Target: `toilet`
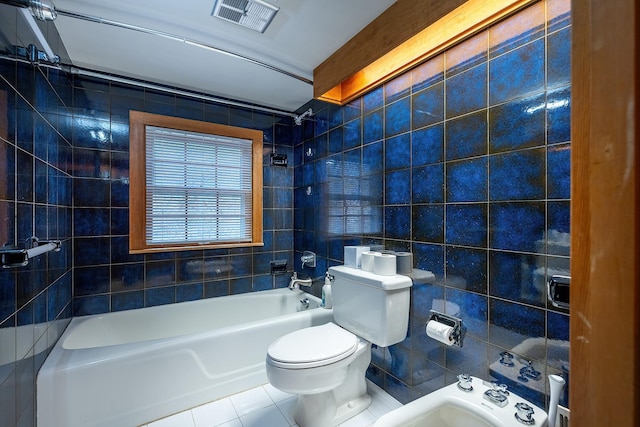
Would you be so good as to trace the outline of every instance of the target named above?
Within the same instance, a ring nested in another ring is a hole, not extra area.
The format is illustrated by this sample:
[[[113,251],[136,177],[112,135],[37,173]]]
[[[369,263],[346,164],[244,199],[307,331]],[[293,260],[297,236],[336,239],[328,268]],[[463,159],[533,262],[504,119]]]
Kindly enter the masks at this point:
[[[294,418],[299,427],[327,427],[336,426],[366,409],[372,400],[367,392],[365,375],[371,359],[371,344],[386,347],[402,341],[406,337],[408,325],[411,279],[403,275],[384,276],[345,266],[329,267],[329,275],[333,277],[332,288],[334,322],[295,331],[279,338],[270,345],[267,352],[266,365],[267,376],[271,385],[282,391],[298,395]]]

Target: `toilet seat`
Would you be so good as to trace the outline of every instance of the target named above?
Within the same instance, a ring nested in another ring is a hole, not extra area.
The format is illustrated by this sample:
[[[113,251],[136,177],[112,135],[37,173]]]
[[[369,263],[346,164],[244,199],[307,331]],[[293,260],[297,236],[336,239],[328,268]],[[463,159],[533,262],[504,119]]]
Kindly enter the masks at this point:
[[[330,322],[325,324],[295,331],[279,338],[270,345],[267,352],[268,361],[274,366],[287,369],[307,369],[331,364],[344,359],[356,351],[358,344],[358,337],[352,333]]]

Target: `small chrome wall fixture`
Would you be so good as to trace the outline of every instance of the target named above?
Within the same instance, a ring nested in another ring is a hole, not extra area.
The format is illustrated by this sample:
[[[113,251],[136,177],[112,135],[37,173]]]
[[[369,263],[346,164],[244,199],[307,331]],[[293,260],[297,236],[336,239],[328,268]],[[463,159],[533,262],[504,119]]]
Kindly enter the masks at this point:
[[[295,124],[299,126],[302,125],[303,119],[308,116],[312,116],[313,114],[313,112],[312,108],[309,108],[308,110],[299,115],[295,117],[294,116],[294,120]]]
[[[5,246],[0,249],[0,259],[2,268],[11,268],[24,266],[28,265],[30,259],[50,251],[59,251],[61,247],[61,241],[41,241],[36,237],[34,236],[26,240],[24,249],[13,246]]]
[[[548,298],[553,306],[558,308],[569,309],[570,298],[570,282],[571,278],[569,276],[553,275],[547,282]]]
[[[463,339],[466,332],[466,328],[463,323],[462,319],[439,312],[434,310],[430,310],[430,315],[428,321],[432,321],[433,320],[450,326],[454,328],[453,333],[450,335],[453,339],[453,344],[461,348],[463,344]]]
[[[304,251],[302,257],[301,255],[302,269],[306,266],[311,267],[316,267],[316,255],[314,252],[308,251]]]

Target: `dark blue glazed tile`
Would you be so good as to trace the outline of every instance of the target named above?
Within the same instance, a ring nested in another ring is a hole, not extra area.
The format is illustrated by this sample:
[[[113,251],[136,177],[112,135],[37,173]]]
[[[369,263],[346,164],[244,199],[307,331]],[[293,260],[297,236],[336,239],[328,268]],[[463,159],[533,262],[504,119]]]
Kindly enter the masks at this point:
[[[526,45],[490,61],[489,70],[490,77],[489,84],[489,102],[491,106],[536,92],[544,89],[545,80],[544,46],[544,40],[542,39]]]
[[[203,283],[193,283],[191,284],[176,286],[176,302],[194,301],[202,299],[204,294]]]
[[[273,188],[273,208],[293,208],[293,194],[289,188]],[[325,164],[325,161],[321,161],[317,163]]]
[[[445,241],[447,244],[472,246],[479,247],[486,247],[487,243],[487,204],[452,204],[446,206],[446,220]]]
[[[362,98],[363,112],[366,113],[376,110],[384,106],[384,86],[381,86],[366,94]]]
[[[273,280],[271,275],[262,275],[258,276],[253,276],[252,287],[252,291],[259,291],[273,289]]]
[[[443,80],[444,76],[444,53],[437,56],[418,66],[411,71],[412,77],[412,90],[414,93]]]
[[[392,138],[388,138],[385,142],[385,170],[387,171],[395,169],[406,168],[410,166],[411,160],[411,134],[407,133]]]
[[[399,345],[392,345],[387,348],[389,359],[388,366],[389,364],[389,373],[395,377],[406,383],[409,383],[411,376],[411,352],[407,349]]]
[[[110,177],[113,179],[124,179],[129,178],[129,154],[122,152],[115,152],[111,151],[111,162]]]
[[[490,295],[512,301],[544,307],[546,297],[545,288],[544,265],[537,265],[543,259],[530,254],[491,251],[489,271]]]
[[[207,298],[230,295],[229,288],[229,282],[228,278],[223,280],[211,281],[204,283],[204,297]]]
[[[363,102],[361,97],[350,102],[343,107],[343,119],[345,124],[350,121],[357,118],[361,117],[363,106]]]
[[[411,88],[411,74],[405,73],[395,78],[384,85],[385,104],[388,104],[408,95],[409,95]]]
[[[439,83],[413,94],[411,101],[412,125],[412,129],[418,129],[435,123],[440,122],[444,119],[444,83]]]
[[[106,208],[77,208],[73,210],[74,224],[74,236],[93,236],[110,235],[110,210]]]
[[[547,221],[548,225],[547,234],[547,253],[551,255],[570,256],[570,201],[549,201],[547,207]]]
[[[328,155],[339,153],[343,150],[343,129],[341,126],[330,131],[328,137]],[[367,123],[365,118],[365,133],[367,128]]]
[[[357,147],[361,145],[362,136],[361,123],[361,119],[357,119],[349,122],[344,125],[344,131],[343,140],[344,150],[346,150]]]
[[[493,26],[489,30],[489,46],[490,54],[492,58],[520,46],[544,35],[545,7],[544,3],[537,3]]]
[[[569,141],[571,138],[571,91],[570,87],[565,87],[547,92],[547,143],[552,144]]]
[[[343,124],[343,108],[339,105],[329,104],[328,109],[328,121],[329,129],[333,129]],[[291,124],[289,125],[293,127],[293,122],[291,118],[287,118]]]
[[[383,171],[384,166],[383,147],[383,141],[370,144],[364,146],[362,152],[363,156],[362,161],[362,174],[365,176],[373,174],[378,174]]]
[[[489,332],[489,342],[502,348],[507,349],[511,349],[529,338],[542,338],[545,334],[545,315],[543,310],[515,303],[495,299],[491,298],[489,302],[489,317],[490,321]],[[521,355],[527,357],[532,357],[531,351],[524,350]]]
[[[129,207],[129,179],[120,179],[120,180],[106,181],[100,181],[100,187],[104,183],[111,184],[107,186],[110,187],[111,195],[111,207]],[[98,203],[97,201],[94,203]]]
[[[175,284],[176,280],[176,269],[174,260],[170,260],[166,261],[145,262],[145,288],[164,286],[168,285]]]
[[[113,237],[110,239],[111,253],[111,263],[138,262],[144,261],[144,255],[138,254],[129,254],[129,245],[128,236],[123,236],[121,237]]]
[[[487,289],[487,251],[468,248],[448,246],[446,250],[446,285],[469,291],[480,293],[486,293]]]
[[[416,268],[433,272],[438,277],[442,277],[444,274],[444,250],[443,246],[438,244],[418,243],[413,243],[414,264]]]
[[[110,295],[94,295],[96,296],[78,297],[73,298],[73,316],[82,316],[86,315],[106,313],[110,311]]]
[[[30,202],[34,201],[34,157],[18,149],[16,157],[16,193],[15,193],[17,201],[26,202]],[[40,189],[38,193],[42,192],[46,193],[45,189]],[[46,188],[46,179],[44,182],[44,187]]]
[[[80,178],[74,180],[73,191],[74,206],[79,207],[107,207],[110,205],[109,200],[109,180],[90,179]]]
[[[385,207],[384,214],[384,234],[385,238],[409,240],[410,239],[411,223],[411,208],[408,206],[391,206]]]
[[[489,169],[489,197],[490,201],[509,200],[527,200],[544,199],[546,188],[545,157],[545,148],[525,150],[490,156]]]
[[[420,168],[414,168],[412,171],[412,203],[444,203],[444,165],[441,163]]]
[[[457,289],[446,288],[446,299],[447,303],[445,312],[450,315],[463,319],[468,334],[478,339],[486,341],[488,338],[488,298],[484,295],[479,295],[475,293]]]
[[[109,120],[98,120],[93,117],[82,114],[78,116],[74,116],[73,127],[73,147],[78,148],[109,149],[110,147],[111,124]]]
[[[443,124],[439,124],[430,127],[418,130],[412,132],[412,161],[411,166],[414,167],[422,166],[443,161],[444,151],[444,128]]]
[[[204,272],[206,265],[202,258],[195,258],[193,259],[176,259],[176,283],[180,284],[192,282],[203,282]]]
[[[487,174],[488,158],[485,156],[478,158],[447,163],[447,179],[446,183],[447,195],[447,202],[464,202],[485,201],[487,198]]]
[[[162,287],[146,289],[144,290],[145,296],[145,307],[149,307],[170,304],[175,303],[176,301],[175,292],[176,294],[176,286],[165,286],[167,287]]]
[[[93,237],[89,238],[74,238],[74,267],[82,266],[106,264],[110,264],[110,239],[107,237]]]
[[[489,109],[489,152],[493,153],[544,145],[545,139],[545,93],[520,99]]]
[[[570,83],[571,79],[571,28],[568,28],[549,35],[547,39],[548,50],[547,67],[547,86],[550,88]]]
[[[385,136],[389,137],[409,131],[411,127],[411,111],[410,106],[411,98],[407,97],[386,106],[385,111]]]
[[[547,0],[548,33],[555,31],[571,24],[571,0]]]
[[[540,252],[539,241],[544,238],[545,226],[545,209],[544,202],[515,202],[513,203],[492,203],[490,207],[489,223],[490,235],[490,247],[494,249],[498,249],[529,252]]]
[[[76,268],[74,272],[74,296],[82,296],[102,294],[109,292],[110,286],[110,268],[106,266],[98,267]]]
[[[18,107],[15,111],[16,119],[16,123],[20,123],[20,125],[16,127],[15,137],[10,134],[9,141],[15,140],[17,146],[30,153],[33,153],[34,135],[34,110],[21,99],[18,99]]]
[[[443,205],[412,205],[412,240],[416,241],[432,243],[443,243],[444,237],[444,209]]]
[[[134,264],[121,264],[117,265],[113,264],[111,266],[111,282],[110,286],[111,292],[128,291],[136,289],[143,289],[144,285],[144,263],[136,263]]]
[[[488,360],[488,354],[486,341],[475,340],[472,336],[467,336],[463,342],[463,347],[451,346],[445,349],[446,354],[445,358],[446,362],[446,369],[455,373],[463,372],[472,375],[484,378],[486,375]]]
[[[447,79],[446,96],[446,117],[451,118],[487,107],[487,64],[482,64]]]
[[[139,290],[137,291],[123,292],[111,294],[111,311],[114,312],[142,308],[144,307],[144,290]]]
[[[48,169],[45,163],[35,158],[35,180],[32,185],[34,190],[33,199],[36,203],[40,203],[44,204],[48,203],[47,197],[48,195],[48,187],[52,184],[48,180]],[[31,169],[23,174],[19,174],[19,179],[25,179],[29,173],[34,173]],[[20,188],[21,184],[19,182],[18,187]]]
[[[459,118],[451,120],[446,123],[446,160],[453,160],[482,155],[487,154],[487,135],[488,131],[487,114],[487,110],[482,110],[478,112],[463,116]]]
[[[129,126],[127,122],[126,124],[113,122],[112,121],[110,130],[111,134],[111,149],[115,150],[128,151],[129,149]]]
[[[568,315],[561,314],[555,312],[547,311],[547,352],[546,356],[549,365],[566,373],[569,369],[569,327],[570,319]]]
[[[231,279],[229,282],[230,291],[230,295],[234,295],[244,293],[251,292],[252,286],[252,277],[246,277],[242,278]]]
[[[328,112],[327,107],[319,110],[314,110],[314,120],[315,126],[314,133],[316,136],[321,135],[327,132],[329,128],[328,116]]]
[[[377,141],[382,139],[384,135],[383,130],[383,113],[381,110],[373,113],[369,114],[364,117],[363,132],[363,143],[366,144],[372,142]]]
[[[129,114],[130,110],[135,110],[140,111],[144,110],[144,99],[145,98],[111,94],[111,120],[115,120],[125,122],[129,121]]]
[[[411,177],[409,169],[401,170],[385,173],[385,189],[384,193],[386,205],[399,204],[409,204],[411,201],[411,186],[410,188]]]
[[[281,231],[274,231],[274,241],[273,250],[278,251],[283,251],[292,250],[293,246],[293,230],[285,230]]]
[[[487,61],[488,39],[488,34],[486,30],[476,35],[451,48],[445,52],[446,70],[447,78],[459,73],[474,66]]]
[[[292,128],[291,124],[278,122],[274,127],[274,141],[276,145],[291,147],[293,144],[293,135]]]

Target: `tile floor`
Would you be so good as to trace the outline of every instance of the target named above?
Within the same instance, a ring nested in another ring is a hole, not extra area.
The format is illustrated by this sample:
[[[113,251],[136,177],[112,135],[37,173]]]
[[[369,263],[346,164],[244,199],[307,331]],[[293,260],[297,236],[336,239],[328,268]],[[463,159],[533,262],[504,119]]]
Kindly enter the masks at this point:
[[[296,397],[273,388],[269,383],[262,386],[185,411],[166,418],[151,422],[140,427],[285,427],[296,426],[293,416],[296,401]],[[368,381],[369,392],[372,397],[372,403],[366,410],[340,425],[340,427],[363,427],[370,426],[382,415],[402,405],[399,402],[373,383]]]

